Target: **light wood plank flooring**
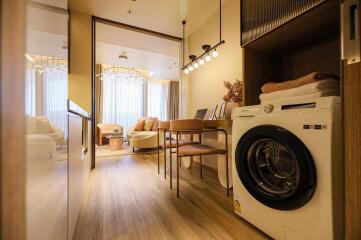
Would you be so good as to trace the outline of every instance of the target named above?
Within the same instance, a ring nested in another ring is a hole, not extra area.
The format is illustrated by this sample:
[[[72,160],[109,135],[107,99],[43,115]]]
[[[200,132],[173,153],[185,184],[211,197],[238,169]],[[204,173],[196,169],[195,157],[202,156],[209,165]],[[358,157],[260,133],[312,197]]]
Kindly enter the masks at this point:
[[[205,169],[203,181],[199,176],[199,168],[197,164],[191,169],[181,169],[180,198],[176,198],[175,181],[173,190],[169,190],[169,177],[166,181],[162,174],[158,175],[156,168],[156,155],[135,155],[113,158],[97,159],[97,168],[92,171],[90,176],[87,195],[80,216],[74,239],[95,239],[99,240],[106,239],[226,239],[256,240],[268,238],[238,216],[233,211],[232,196],[226,198],[226,190],[220,186],[215,172]]]

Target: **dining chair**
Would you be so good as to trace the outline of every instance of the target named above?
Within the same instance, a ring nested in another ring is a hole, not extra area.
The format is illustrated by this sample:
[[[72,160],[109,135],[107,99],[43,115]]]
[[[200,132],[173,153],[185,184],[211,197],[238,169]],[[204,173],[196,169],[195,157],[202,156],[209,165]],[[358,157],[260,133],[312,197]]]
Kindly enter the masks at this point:
[[[228,148],[227,131],[223,129],[203,129],[203,121],[196,119],[189,119],[185,120],[171,120],[169,132],[176,134],[175,143],[177,163],[177,197],[179,197],[179,177],[180,179],[179,162],[184,157],[191,157],[198,156],[200,159],[200,174],[201,178],[203,177],[202,166],[202,156],[211,155],[225,155],[226,167],[226,178],[227,196],[229,196],[229,180],[228,157]],[[225,135],[225,148],[218,148],[203,144],[202,143],[202,134],[208,132],[223,132]],[[181,145],[178,139],[180,134],[190,134],[199,136],[199,142],[189,145]]]
[[[167,159],[166,160],[167,154],[167,149],[170,149],[169,154],[170,152],[170,162],[169,166],[170,170],[169,174],[170,176],[170,187],[172,190],[172,153],[176,153],[171,150],[176,148],[176,142],[173,138],[172,140],[172,135],[169,130],[170,126],[170,122],[168,121],[159,121],[158,124],[158,147],[157,151],[158,169],[158,174],[160,174],[160,149],[164,150],[163,151],[164,169],[164,177],[166,180]],[[193,141],[193,136],[190,136],[190,140],[183,139],[182,140],[180,135],[178,135],[178,145],[182,146],[186,145],[197,144],[198,142]],[[161,134],[163,134],[163,143],[161,143]],[[167,138],[167,133],[169,134],[168,139]],[[181,166],[181,164],[179,161],[179,165]]]

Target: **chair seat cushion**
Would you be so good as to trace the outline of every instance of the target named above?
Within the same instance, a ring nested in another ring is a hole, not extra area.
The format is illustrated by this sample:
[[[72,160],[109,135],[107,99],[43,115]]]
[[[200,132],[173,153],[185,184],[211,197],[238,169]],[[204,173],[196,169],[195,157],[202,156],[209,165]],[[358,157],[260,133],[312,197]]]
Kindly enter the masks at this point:
[[[189,145],[194,144],[200,144],[197,142],[186,140],[179,140],[178,145],[181,146]],[[175,148],[176,146],[176,140],[174,139],[173,141],[173,138],[171,144],[172,148]],[[169,148],[170,146],[170,141],[168,141],[170,140],[166,141],[166,148]]]
[[[192,145],[187,145],[181,146],[178,148],[179,156],[193,156],[204,155],[221,154],[225,154],[227,150],[223,149],[219,149],[211,147],[207,145],[199,144],[194,144]]]

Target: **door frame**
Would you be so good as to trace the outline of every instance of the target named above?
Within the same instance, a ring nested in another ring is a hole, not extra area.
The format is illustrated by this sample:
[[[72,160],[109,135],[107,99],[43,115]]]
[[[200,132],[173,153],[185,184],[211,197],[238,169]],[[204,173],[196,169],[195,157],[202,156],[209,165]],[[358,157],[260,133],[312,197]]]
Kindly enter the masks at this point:
[[[131,25],[111,20],[99,17],[93,15],[91,23],[91,42],[92,50],[91,59],[92,65],[91,72],[92,70],[91,79],[91,113],[92,111],[91,118],[92,118],[91,125],[91,169],[95,169],[95,158],[96,158],[95,154],[96,150],[95,151],[96,129],[95,117],[96,107],[95,90],[96,78],[96,23],[106,24],[111,26],[150,35],[161,38],[179,42],[184,45],[183,38],[182,38],[151,30]],[[179,75],[181,80],[181,69],[179,69]],[[180,54],[179,58],[180,60],[184,57]]]
[[[0,0],[0,41],[1,45],[0,56],[0,132],[0,214],[0,239],[17,240],[22,240],[26,238],[26,215],[25,192],[26,184],[25,180],[26,174],[25,162],[26,156],[26,152],[25,135],[26,131],[24,90],[25,92],[25,58],[26,10],[26,0]]]

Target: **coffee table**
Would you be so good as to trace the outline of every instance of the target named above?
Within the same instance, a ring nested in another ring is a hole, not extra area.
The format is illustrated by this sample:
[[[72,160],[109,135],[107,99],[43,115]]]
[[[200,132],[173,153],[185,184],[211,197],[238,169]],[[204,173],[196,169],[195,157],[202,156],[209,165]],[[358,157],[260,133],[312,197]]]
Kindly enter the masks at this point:
[[[109,139],[109,146],[111,151],[121,150],[122,149],[123,141],[123,136],[121,135],[109,135],[105,137]]]

